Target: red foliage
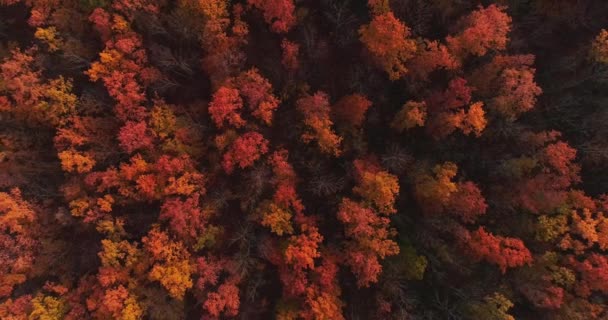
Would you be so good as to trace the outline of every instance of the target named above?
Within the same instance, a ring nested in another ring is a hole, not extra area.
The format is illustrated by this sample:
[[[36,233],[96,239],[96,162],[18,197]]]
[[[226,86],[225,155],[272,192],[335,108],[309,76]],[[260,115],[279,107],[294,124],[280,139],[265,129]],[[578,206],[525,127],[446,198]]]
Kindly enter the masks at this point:
[[[252,166],[256,160],[257,160],[264,154],[268,153],[268,141],[260,134],[256,132],[247,132],[234,141],[227,152],[223,155],[222,166],[227,174],[231,174],[236,166],[242,169]]]
[[[5,60],[0,66],[1,75],[3,79],[11,79],[5,83],[6,89],[11,93],[11,97],[14,101],[17,107],[26,109],[38,103],[42,96],[40,72],[33,70],[32,66],[34,59],[32,55],[34,52],[30,50],[25,52],[13,50],[10,58]]]
[[[137,150],[147,150],[153,148],[153,138],[151,137],[145,122],[136,122],[128,121],[120,130],[118,135],[118,139],[122,148],[128,153],[132,153]]]
[[[282,52],[282,58],[281,62],[284,67],[288,70],[293,72],[299,68],[299,63],[298,56],[300,47],[297,43],[284,39],[281,44]]]
[[[247,0],[249,4],[260,9],[263,13],[265,21],[269,24],[272,31],[278,33],[286,33],[296,24],[295,7],[293,0]]]
[[[470,105],[468,110],[465,111],[465,107],[470,104],[472,93],[474,89],[467,85],[467,81],[462,78],[455,78],[450,81],[446,90],[441,93],[435,93],[428,98],[426,102],[429,107],[429,118],[427,130],[435,139],[442,139],[459,129],[466,135],[473,133],[477,136],[480,136],[486,125],[485,112],[483,109],[483,103],[477,102]]]
[[[294,169],[288,161],[288,152],[285,150],[280,150],[273,153],[269,158],[269,163],[271,164],[274,175],[273,182],[275,184],[276,190],[273,197],[273,201],[284,208],[292,208],[297,215],[303,214],[304,207],[296,192],[296,187],[297,177]]]
[[[332,108],[332,111],[335,118],[346,123],[355,127],[360,127],[363,123],[365,119],[365,114],[368,109],[372,106],[372,102],[367,99],[366,97],[359,94],[353,94],[342,97]]]
[[[345,197],[340,206],[337,216],[339,221],[343,223],[345,227],[345,234],[347,238],[352,239],[346,246],[349,253],[346,261],[357,277],[357,282],[360,287],[365,287],[372,283],[376,282],[378,275],[382,269],[377,259],[382,259],[388,256],[399,254],[399,246],[390,238],[395,232],[389,228],[390,221],[387,217],[382,217],[369,208],[363,206]]]
[[[474,223],[479,216],[485,214],[487,207],[488,207],[482,194],[478,187],[473,182],[467,181],[466,182],[457,184],[457,191],[451,194],[450,198],[446,206],[446,212],[457,215],[462,221],[469,223]]]
[[[161,208],[160,220],[168,220],[169,222],[170,230],[180,239],[187,241],[196,242],[198,237],[206,230],[209,217],[209,213],[199,207],[199,194],[196,194],[183,201],[177,198],[168,199],[163,204]]]
[[[218,128],[224,127],[224,123],[226,122],[233,126],[238,128],[244,125],[245,121],[241,117],[239,113],[243,106],[243,102],[237,89],[225,87],[220,87],[215,93],[212,100],[209,105],[209,112],[212,119]]]
[[[106,12],[103,8],[95,8],[89,17],[89,21],[93,23],[95,29],[100,35],[102,41],[105,42],[109,40],[111,36],[112,32],[111,27],[112,27],[110,14]]]
[[[467,253],[477,260],[484,260],[490,263],[498,265],[503,275],[508,268],[513,268],[532,263],[532,255],[520,239],[497,236],[485,231],[484,227],[479,227],[479,229],[467,235],[462,243],[467,249]]]
[[[576,293],[583,297],[588,297],[594,291],[598,291],[604,294],[608,293],[608,257],[596,253],[592,253],[584,261],[577,261],[575,258],[571,257],[569,262],[580,275],[580,281],[577,282],[575,287]]]
[[[558,309],[562,306],[564,298],[564,292],[563,288],[556,286],[550,286],[542,288],[538,288],[530,286],[526,286],[522,291],[526,298],[533,303],[535,307],[546,309]]]
[[[234,79],[233,84],[239,91],[247,103],[253,115],[267,125],[271,124],[274,111],[278,108],[279,101],[272,93],[272,86],[269,81],[260,75],[257,69],[250,69],[249,71],[241,73],[239,76]]]

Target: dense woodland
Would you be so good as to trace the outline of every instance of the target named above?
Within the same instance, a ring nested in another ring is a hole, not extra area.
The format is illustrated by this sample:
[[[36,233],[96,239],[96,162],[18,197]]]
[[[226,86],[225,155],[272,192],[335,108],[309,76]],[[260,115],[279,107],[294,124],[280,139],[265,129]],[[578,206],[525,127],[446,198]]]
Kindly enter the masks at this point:
[[[608,29],[608,0],[551,0],[0,0],[0,319],[160,319],[266,319],[295,320],[386,319],[575,320],[608,319]]]

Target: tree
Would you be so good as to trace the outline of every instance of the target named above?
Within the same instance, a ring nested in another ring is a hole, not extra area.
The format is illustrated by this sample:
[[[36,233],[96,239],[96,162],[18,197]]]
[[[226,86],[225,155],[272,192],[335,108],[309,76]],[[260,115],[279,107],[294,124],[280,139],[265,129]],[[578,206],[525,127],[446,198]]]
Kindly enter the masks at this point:
[[[346,262],[351,268],[357,277],[357,284],[361,287],[367,287],[372,283],[377,282],[378,276],[382,269],[377,259],[383,259],[387,256],[395,255],[399,253],[399,248],[395,242],[389,238],[394,234],[394,230],[389,229],[390,220],[386,217],[382,217],[371,209],[363,206],[347,198],[343,198],[337,216],[339,221],[343,223],[345,227],[345,234],[351,241],[346,244],[348,254]]]
[[[372,21],[367,25],[362,26],[359,30],[360,39],[372,55],[376,61],[389,76],[390,80],[396,80],[407,74],[406,62],[411,59],[416,51],[416,45],[414,41],[409,39],[410,33],[410,29],[395,17],[392,12],[388,12],[373,17]]]
[[[272,92],[272,86],[269,81],[260,75],[258,70],[254,68],[242,73],[233,80],[233,85],[238,88],[240,93],[247,103],[251,111],[253,116],[257,118],[265,124],[271,125],[274,111],[279,107],[279,99],[274,96]]]
[[[606,29],[602,29],[596,37],[592,43],[590,54],[591,58],[596,62],[604,64],[608,64],[608,32]]]
[[[472,223],[481,215],[485,214],[488,206],[477,185],[470,181],[465,181],[467,182],[457,184],[457,190],[451,194],[447,204],[446,205],[446,211],[459,217],[463,222]]]
[[[468,254],[475,259],[480,260],[484,260],[490,263],[498,265],[503,275],[507,270],[507,268],[512,268],[519,267],[532,262],[532,255],[520,239],[496,236],[486,231],[482,226],[476,230],[466,235],[462,243],[466,248]]]
[[[178,300],[182,300],[186,291],[192,287],[193,283],[191,279],[191,275],[194,271],[190,261],[190,255],[182,243],[171,241],[166,233],[159,230],[153,229],[142,240],[145,250],[150,253],[153,263],[152,268],[148,274],[148,278],[152,281],[159,281],[162,286],[167,290],[170,296]]]
[[[353,94],[342,97],[332,108],[332,112],[335,118],[340,121],[344,122],[354,127],[361,127],[365,119],[365,114],[368,109],[372,106],[372,102],[365,97],[359,94]]]
[[[383,170],[372,160],[365,160],[359,159],[354,161],[354,164],[357,176],[357,185],[353,188],[353,192],[359,195],[367,202],[374,206],[380,212],[384,214],[391,214],[396,212],[394,206],[396,198],[399,192],[399,185],[397,177]]]
[[[489,295],[483,298],[483,302],[475,303],[470,306],[470,313],[473,318],[480,318],[491,320],[514,320],[515,318],[507,313],[514,306],[513,302],[512,302],[503,295],[499,293],[494,293],[493,295]]]
[[[299,67],[299,60],[298,58],[300,47],[297,43],[284,39],[281,44],[282,54],[282,58],[281,62],[284,67],[288,70],[292,72],[296,71]]]
[[[587,297],[594,291],[598,291],[604,293],[608,292],[608,273],[606,272],[608,265],[608,258],[602,255],[596,253],[592,253],[587,258],[580,262],[572,257],[569,258],[569,262],[572,266],[580,275],[580,281],[577,282],[575,289],[577,294],[583,297]]]
[[[315,265],[314,263],[314,259],[320,257],[319,246],[323,238],[316,227],[312,226],[305,226],[302,234],[290,236],[287,247],[284,253],[285,261],[296,270],[313,269]]]
[[[417,177],[415,187],[415,197],[425,213],[440,213],[443,209],[443,205],[447,204],[453,193],[457,191],[458,187],[452,180],[457,175],[457,166],[453,163],[448,162],[440,165],[436,165],[433,169],[433,175],[425,174]]]
[[[291,221],[292,217],[292,213],[271,202],[267,202],[259,209],[261,213],[262,219],[261,223],[262,225],[270,228],[272,232],[280,236],[284,234],[291,234],[294,232],[293,227]]]
[[[488,106],[509,120],[515,120],[519,115],[532,109],[536,102],[536,98],[543,92],[534,80],[535,70],[532,66],[534,63],[534,55],[516,55],[512,56],[504,55],[498,55],[493,58],[491,62],[474,71],[470,79],[480,96],[488,100]]]
[[[484,56],[488,51],[505,49],[508,41],[508,34],[511,30],[511,24],[512,20],[505,12],[506,8],[493,4],[485,8],[480,7],[464,18],[460,22],[460,32],[453,36],[448,36],[446,39],[449,49],[452,54],[460,59],[464,59],[469,55]]]
[[[340,155],[340,145],[342,138],[335,134],[331,127],[333,123],[330,118],[330,114],[331,110],[328,95],[322,91],[318,91],[313,95],[307,95],[297,100],[296,103],[297,109],[301,112],[304,117],[304,123],[308,130],[302,134],[302,140],[306,143],[316,140],[319,147],[322,152],[336,156]]]
[[[148,150],[153,148],[153,140],[149,133],[149,131],[146,122],[136,122],[128,121],[120,130],[118,135],[118,139],[120,142],[120,146],[128,153],[132,153],[138,150]]]
[[[271,0],[267,1],[261,0],[248,0],[248,4],[262,10],[265,21],[269,24],[272,31],[278,33],[286,33],[296,24],[295,7],[293,0]]]
[[[10,297],[14,287],[26,281],[34,265],[36,252],[40,244],[37,238],[38,218],[32,207],[22,199],[21,192],[19,189],[13,189],[10,193],[0,192],[0,231],[2,231],[0,238],[0,297]]]
[[[225,87],[220,87],[213,96],[213,98],[209,105],[209,113],[212,119],[218,128],[222,128],[226,122],[233,126],[238,128],[243,126],[246,123],[238,112],[243,106],[243,102],[237,89]]]
[[[423,81],[427,81],[430,74],[434,71],[442,69],[447,70],[456,70],[460,63],[453,57],[446,46],[436,41],[431,41],[426,39],[418,42],[416,54],[408,63],[409,75],[415,79],[419,79]]]
[[[237,138],[232,144],[227,152],[223,155],[222,166],[227,174],[231,174],[236,166],[242,169],[252,166],[260,157],[268,152],[268,142],[261,134],[251,131],[253,132],[248,132]]]
[[[391,127],[400,132],[419,126],[421,127],[425,125],[426,117],[427,119],[426,103],[422,102],[408,101],[403,106],[400,111],[396,115],[391,123]]]

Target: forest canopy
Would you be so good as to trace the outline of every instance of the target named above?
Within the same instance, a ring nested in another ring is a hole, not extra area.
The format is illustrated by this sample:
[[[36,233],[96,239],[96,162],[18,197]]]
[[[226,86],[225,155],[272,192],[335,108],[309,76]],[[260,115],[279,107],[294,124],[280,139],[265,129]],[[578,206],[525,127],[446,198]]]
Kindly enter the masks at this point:
[[[608,1],[531,0],[0,0],[0,320],[150,319],[244,319],[315,320],[368,319],[579,320],[608,319]]]

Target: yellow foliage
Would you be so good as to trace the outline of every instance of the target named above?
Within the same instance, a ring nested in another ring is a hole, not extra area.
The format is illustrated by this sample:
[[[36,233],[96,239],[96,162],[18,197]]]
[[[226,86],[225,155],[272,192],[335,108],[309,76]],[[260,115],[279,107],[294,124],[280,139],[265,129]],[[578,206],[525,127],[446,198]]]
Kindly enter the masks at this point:
[[[150,119],[150,128],[162,139],[166,138],[175,131],[176,122],[176,118],[171,109],[165,104],[161,104],[154,107],[151,112]]]
[[[508,312],[514,305],[510,300],[503,295],[499,293],[494,293],[493,295],[485,297],[483,303],[477,303],[473,304],[470,308],[470,314],[473,319],[496,320],[516,320],[513,316],[509,315]]]
[[[190,254],[181,242],[177,242],[170,240],[167,234],[154,227],[142,241],[146,249],[151,255],[155,263],[152,269],[148,274],[148,278],[153,281],[159,281],[162,286],[167,290],[170,296],[178,300],[182,300],[186,291],[192,287],[193,283],[191,277],[194,269],[190,262]]]
[[[395,199],[399,192],[399,185],[397,177],[385,171],[373,172],[366,171],[361,173],[361,181],[353,188],[353,192],[359,195],[376,206],[379,211],[383,213],[388,214],[396,212],[394,208]]]
[[[58,35],[56,28],[51,26],[47,28],[37,28],[37,29],[34,35],[37,39],[47,44],[50,52],[54,52],[58,50],[62,47],[63,43],[62,39]]]
[[[44,93],[45,99],[37,105],[36,109],[42,112],[45,120],[47,120],[54,125],[64,125],[69,117],[76,113],[76,106],[78,99],[72,92],[73,86],[71,80],[66,80],[62,77],[50,81]]]
[[[67,307],[66,303],[62,298],[58,298],[50,296],[39,295],[33,299],[31,303],[32,307],[32,311],[29,316],[29,320],[63,320],[67,311]]]
[[[123,266],[128,267],[134,266],[137,262],[139,255],[139,251],[135,245],[133,245],[126,241],[112,241],[107,239],[101,240],[102,246],[102,250],[98,254],[101,260],[103,266],[119,267]]]
[[[564,215],[552,216],[543,215],[538,218],[537,239],[544,241],[549,241],[553,240],[567,232],[568,229],[567,224],[567,216]]]

